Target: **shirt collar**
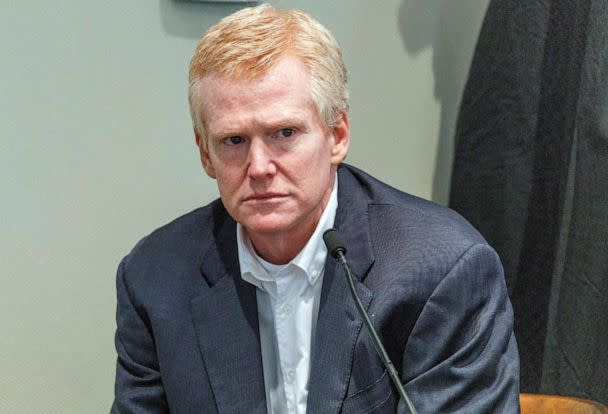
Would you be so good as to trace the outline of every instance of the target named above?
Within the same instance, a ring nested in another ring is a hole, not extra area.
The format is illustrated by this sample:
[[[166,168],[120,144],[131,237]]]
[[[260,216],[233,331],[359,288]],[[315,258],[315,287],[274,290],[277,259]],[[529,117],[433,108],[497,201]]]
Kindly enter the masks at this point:
[[[322,238],[324,232],[333,226],[335,219],[338,203],[337,191],[338,183],[337,173],[335,174],[333,188],[328,202],[312,235],[304,247],[283,269],[289,268],[294,266],[302,270],[305,274],[310,284],[314,285],[322,273],[326,259],[327,254],[327,250]],[[238,256],[241,274],[242,279],[250,283],[263,290],[267,282],[274,282],[273,278],[266,270],[262,264],[262,259],[257,255],[245,230],[240,223],[237,223],[237,240]]]

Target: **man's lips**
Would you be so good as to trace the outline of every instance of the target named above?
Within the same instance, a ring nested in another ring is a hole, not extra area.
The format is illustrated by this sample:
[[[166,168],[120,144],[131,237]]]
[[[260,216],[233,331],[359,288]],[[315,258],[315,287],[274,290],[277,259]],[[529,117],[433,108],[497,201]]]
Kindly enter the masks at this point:
[[[273,201],[277,201],[281,199],[285,198],[288,196],[286,194],[278,193],[264,193],[262,194],[254,194],[249,196],[244,199],[244,202],[258,202]]]

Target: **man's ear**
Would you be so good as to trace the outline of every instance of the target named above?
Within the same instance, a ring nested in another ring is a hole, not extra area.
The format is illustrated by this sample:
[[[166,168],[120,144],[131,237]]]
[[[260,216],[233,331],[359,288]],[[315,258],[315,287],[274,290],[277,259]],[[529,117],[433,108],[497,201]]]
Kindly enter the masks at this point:
[[[203,168],[206,173],[210,178],[215,179],[216,177],[216,173],[209,155],[207,143],[205,138],[195,129],[194,132],[196,145],[198,146],[201,162]]]
[[[350,141],[350,128],[348,116],[346,112],[342,112],[339,119],[331,129],[332,140],[331,155],[331,159],[332,165],[338,165],[345,159],[348,152]]]

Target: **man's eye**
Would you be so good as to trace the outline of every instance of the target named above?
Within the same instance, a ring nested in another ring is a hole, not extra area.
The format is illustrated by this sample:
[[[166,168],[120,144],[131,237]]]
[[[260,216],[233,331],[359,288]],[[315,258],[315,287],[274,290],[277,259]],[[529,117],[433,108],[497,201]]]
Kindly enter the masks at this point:
[[[279,135],[282,137],[290,137],[295,134],[295,130],[291,128],[284,128],[279,131]]]
[[[229,145],[236,145],[241,143],[245,140],[240,136],[232,136],[230,137],[225,139],[225,143]]]

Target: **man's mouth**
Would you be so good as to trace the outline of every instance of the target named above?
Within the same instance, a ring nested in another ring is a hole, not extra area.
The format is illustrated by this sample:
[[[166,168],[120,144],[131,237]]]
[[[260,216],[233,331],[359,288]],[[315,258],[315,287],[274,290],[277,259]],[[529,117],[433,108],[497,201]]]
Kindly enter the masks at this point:
[[[253,203],[258,202],[264,202],[279,201],[287,197],[287,195],[286,194],[278,193],[264,193],[260,194],[254,194],[249,196],[244,199],[245,202],[249,202]]]

